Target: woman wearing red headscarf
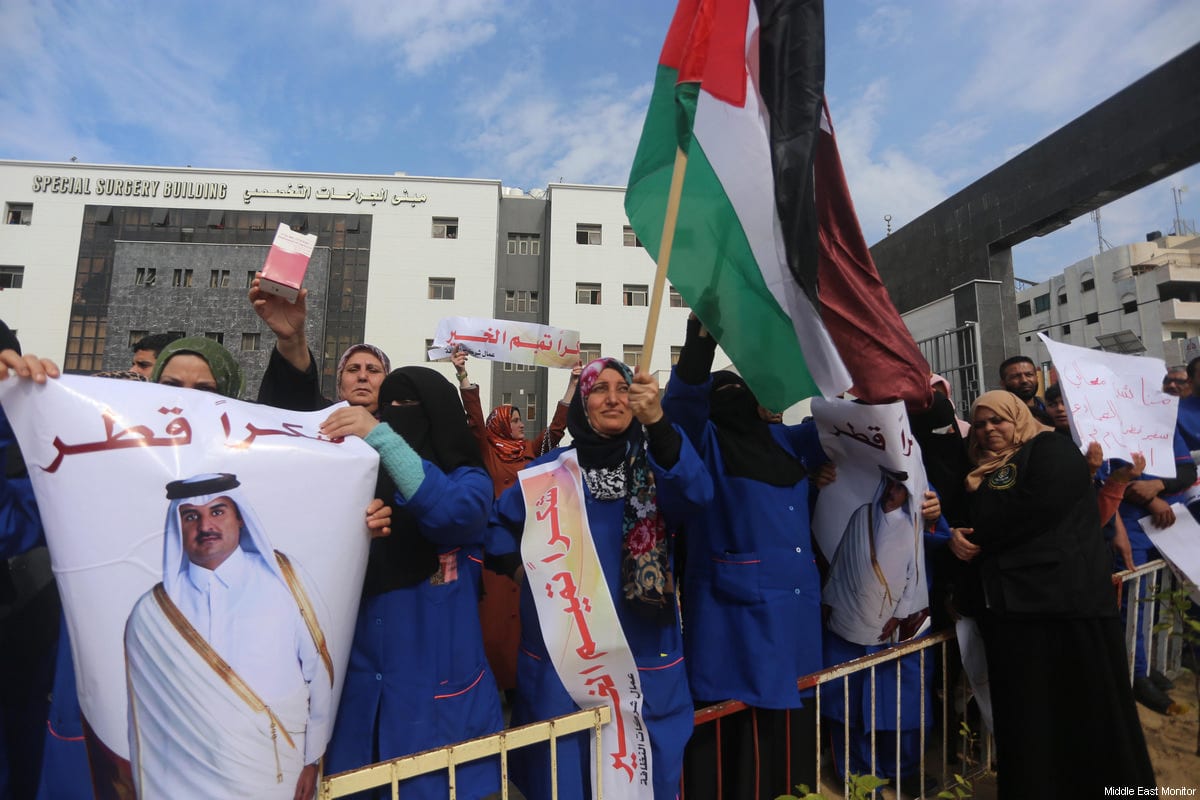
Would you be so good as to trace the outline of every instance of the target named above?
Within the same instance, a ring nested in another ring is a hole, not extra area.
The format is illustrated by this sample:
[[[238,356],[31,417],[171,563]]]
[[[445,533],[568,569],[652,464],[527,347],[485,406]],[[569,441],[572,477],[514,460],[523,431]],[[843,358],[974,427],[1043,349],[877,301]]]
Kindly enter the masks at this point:
[[[516,482],[517,473],[533,459],[556,447],[565,434],[568,408],[577,387],[581,366],[574,367],[564,397],[558,404],[550,424],[536,440],[525,439],[525,426],[520,410],[509,404],[498,405],[484,420],[478,385],[471,382],[465,368],[469,356],[461,347],[452,356],[464,408],[467,413],[469,429],[476,440],[486,468],[493,481],[495,498]],[[486,653],[500,689],[506,692],[516,687],[517,650],[520,636],[519,587],[509,577],[483,570],[484,595],[479,609]]]

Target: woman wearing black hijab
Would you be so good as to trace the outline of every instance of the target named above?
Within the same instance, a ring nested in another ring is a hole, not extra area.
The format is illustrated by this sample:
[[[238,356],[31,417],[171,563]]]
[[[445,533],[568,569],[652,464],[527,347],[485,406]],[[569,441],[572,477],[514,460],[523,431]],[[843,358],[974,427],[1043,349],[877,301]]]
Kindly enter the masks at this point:
[[[554,461],[573,448],[581,471],[582,505],[563,514],[585,513],[599,566],[640,681],[642,696],[641,712],[649,739],[654,797],[668,798],[677,794],[684,747],[691,732],[693,712],[687,690],[673,574],[674,530],[686,519],[700,513],[711,497],[711,481],[692,447],[664,415],[655,378],[640,371],[635,379],[625,365],[614,359],[598,359],[585,366],[566,418],[573,445],[555,450],[531,463],[531,468]],[[569,713],[580,708],[560,676],[543,637],[543,625],[532,592],[545,590],[526,581],[521,592],[521,641],[512,724],[517,725]],[[496,500],[489,527],[489,553],[499,555],[520,550],[522,537],[535,521],[527,519],[523,487],[519,482]],[[557,796],[584,799],[591,796],[590,753],[594,750],[588,737],[580,734],[557,739]],[[552,782],[548,749],[541,745],[515,751],[510,758],[514,780],[529,800],[550,798]],[[612,630],[595,631],[597,641],[614,642]],[[596,605],[594,592],[588,604]]]
[[[435,370],[414,366],[394,370],[379,388],[379,421],[361,405],[336,409],[321,427],[325,436],[359,435],[381,454],[380,491],[393,500],[392,534],[372,541],[348,671],[328,755],[328,772],[337,772],[498,731],[504,724],[493,677],[484,654],[478,616],[481,546],[493,489],[453,386]],[[499,790],[499,767],[493,760],[479,760],[455,769],[459,797],[476,798]],[[403,782],[400,790],[405,798],[443,798],[449,795],[446,773],[436,773]]]
[[[752,708],[724,723],[723,770],[724,796],[752,797],[755,785],[760,798],[773,798],[790,791],[796,783],[815,785],[816,717],[812,691],[797,692],[796,678],[822,669],[821,588],[810,536],[808,475],[826,461],[812,424],[793,426],[772,423],[740,376],[726,370],[710,375],[716,344],[697,319],[691,318],[684,347],[667,388],[664,407],[685,432],[707,466],[714,484],[714,502],[686,528],[687,560],[683,578],[685,649],[692,695],[698,707],[736,698]],[[712,730],[698,730],[689,748],[686,776],[687,795],[700,798],[721,796],[716,778],[716,743]],[[770,656],[730,658],[730,653]]]

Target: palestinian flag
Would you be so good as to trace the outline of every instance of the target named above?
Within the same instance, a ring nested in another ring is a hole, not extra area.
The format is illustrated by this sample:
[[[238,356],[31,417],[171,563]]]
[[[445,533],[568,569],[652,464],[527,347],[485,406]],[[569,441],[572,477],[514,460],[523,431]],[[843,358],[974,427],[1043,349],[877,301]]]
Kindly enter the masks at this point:
[[[870,404],[905,399],[918,408],[929,404],[928,367],[880,281],[853,210],[824,101],[823,8],[817,0],[681,0],[664,44],[653,93],[627,189],[625,210],[637,235],[657,260],[661,248],[668,193],[677,150],[687,157],[669,268],[669,280],[713,333],[763,405],[779,410],[811,395],[835,396],[848,389]]]

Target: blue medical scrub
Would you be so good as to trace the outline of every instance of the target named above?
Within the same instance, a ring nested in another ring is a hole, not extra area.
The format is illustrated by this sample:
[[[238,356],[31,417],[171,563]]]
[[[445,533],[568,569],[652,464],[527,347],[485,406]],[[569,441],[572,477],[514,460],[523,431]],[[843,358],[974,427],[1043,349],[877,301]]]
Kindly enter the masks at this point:
[[[642,711],[651,741],[654,791],[655,798],[674,798],[678,790],[684,747],[692,731],[693,708],[688,688],[679,624],[661,625],[639,615],[622,600],[621,580],[623,499],[595,500],[584,485],[586,512],[596,550],[628,644],[638,668],[644,699]],[[520,593],[521,641],[518,657],[517,696],[510,721],[516,726],[580,710],[565,689],[547,654],[529,582],[525,582]],[[679,458],[673,467],[664,470],[651,455],[647,458],[655,480],[658,504],[669,531],[696,515],[712,499],[712,483],[700,459],[685,438],[681,443]],[[591,798],[590,738],[582,733],[558,739],[558,797],[562,798]],[[525,523],[525,499],[518,483],[497,499],[490,522],[488,551],[497,556],[519,551],[519,539]],[[513,780],[529,800],[551,798],[549,746],[526,747],[509,755]],[[554,460],[564,449],[560,448],[532,462],[530,466]]]

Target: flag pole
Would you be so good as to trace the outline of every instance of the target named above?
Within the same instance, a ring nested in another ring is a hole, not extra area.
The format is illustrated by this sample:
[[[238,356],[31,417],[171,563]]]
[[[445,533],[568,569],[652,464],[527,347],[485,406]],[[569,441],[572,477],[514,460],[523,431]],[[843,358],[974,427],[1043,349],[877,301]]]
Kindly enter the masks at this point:
[[[643,344],[641,366],[642,371],[649,373],[660,313],[664,284],[668,269],[682,192],[683,181],[687,163],[687,155],[681,148],[677,148],[669,191],[655,276],[652,291],[649,314]]]

